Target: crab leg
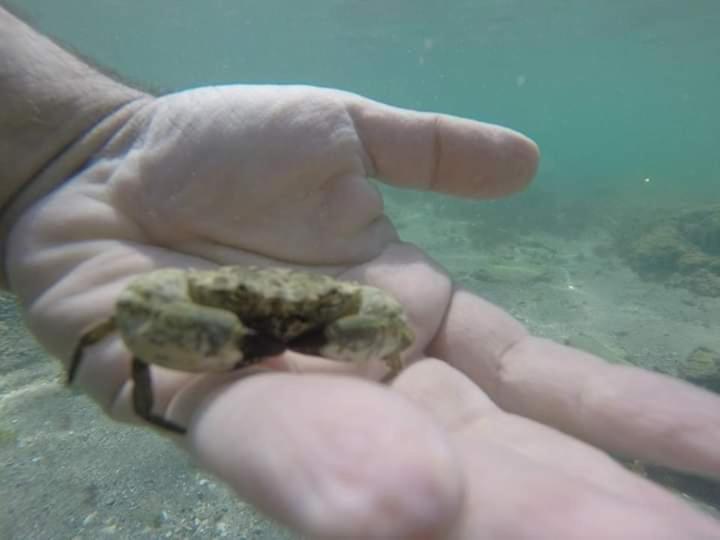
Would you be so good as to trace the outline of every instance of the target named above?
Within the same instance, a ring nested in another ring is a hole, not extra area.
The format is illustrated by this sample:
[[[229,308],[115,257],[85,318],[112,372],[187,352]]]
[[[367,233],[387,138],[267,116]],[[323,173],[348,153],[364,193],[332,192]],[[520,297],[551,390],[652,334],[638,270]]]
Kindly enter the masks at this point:
[[[152,386],[152,379],[149,365],[136,357],[133,357],[132,364],[132,377],[134,384],[132,397],[134,410],[139,416],[155,426],[180,434],[186,433],[186,428],[168,420],[157,414],[152,412],[154,401]]]
[[[72,384],[76,375],[77,371],[82,360],[84,349],[100,341],[116,329],[116,324],[114,318],[110,318],[90,327],[87,331],[83,333],[73,352],[70,365],[68,369],[67,380],[68,385]]]

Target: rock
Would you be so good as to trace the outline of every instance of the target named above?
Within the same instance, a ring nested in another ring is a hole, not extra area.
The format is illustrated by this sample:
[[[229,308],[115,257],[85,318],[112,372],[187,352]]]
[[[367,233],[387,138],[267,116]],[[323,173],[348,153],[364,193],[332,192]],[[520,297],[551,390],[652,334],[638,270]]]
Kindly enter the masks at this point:
[[[720,353],[709,348],[701,346],[693,350],[680,364],[677,371],[678,376],[688,381],[716,392],[720,392]]]
[[[698,295],[716,297],[720,296],[720,204],[692,208],[668,214],[662,213],[655,219],[642,225],[631,223],[624,227],[618,238],[619,251],[631,268],[643,278],[661,281],[672,286],[687,288]]]

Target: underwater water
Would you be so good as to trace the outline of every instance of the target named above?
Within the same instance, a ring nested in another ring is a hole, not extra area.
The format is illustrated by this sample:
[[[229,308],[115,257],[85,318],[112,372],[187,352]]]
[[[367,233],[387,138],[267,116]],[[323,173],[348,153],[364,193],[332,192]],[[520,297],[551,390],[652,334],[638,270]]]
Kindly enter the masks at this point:
[[[618,363],[628,363],[676,375],[720,392],[720,61],[720,4],[715,0],[605,0],[319,0],[300,2],[292,0],[155,0],[143,3],[114,0],[15,0],[34,26],[137,85],[163,92],[210,84],[241,83],[299,83],[341,88],[402,107],[436,111],[506,125],[537,140],[543,155],[539,173],[528,192],[501,201],[466,201],[433,194],[405,191],[378,183],[390,215],[403,238],[422,247],[447,268],[458,282],[508,310],[536,333],[585,349]],[[0,538],[217,538],[288,538],[288,534],[240,504],[221,484],[195,471],[184,456],[154,435],[108,422],[86,398],[69,393],[57,381],[59,370],[24,332],[11,298],[4,297],[0,314],[3,331],[0,403]],[[712,507],[720,509],[720,487],[708,481],[678,477],[647,467],[647,474]],[[714,364],[718,371],[698,374],[697,363]]]

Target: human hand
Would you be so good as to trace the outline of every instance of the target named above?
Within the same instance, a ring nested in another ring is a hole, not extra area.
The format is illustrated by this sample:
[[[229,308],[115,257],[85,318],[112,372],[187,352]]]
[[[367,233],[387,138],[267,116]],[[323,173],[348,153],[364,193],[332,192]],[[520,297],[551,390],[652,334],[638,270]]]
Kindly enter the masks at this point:
[[[272,364],[291,373],[263,372],[257,375],[197,376],[153,368],[158,413],[190,428],[182,444],[241,495],[277,519],[313,537],[523,537],[542,531],[553,537],[586,535],[611,518],[623,521],[621,531],[684,535],[718,528],[651,485],[630,475],[589,445],[541,425],[555,426],[593,445],[718,476],[718,398],[670,379],[625,368],[610,368],[585,354],[532,338],[511,317],[467,292],[455,290],[447,274],[418,249],[399,241],[367,176],[374,176],[399,186],[477,197],[502,195],[524,187],[534,172],[538,153],[530,141],[504,129],[454,118],[401,111],[337,91],[303,87],[242,86],[200,89],[145,101],[128,123],[78,175],[26,212],[12,231],[7,260],[10,283],[26,307],[28,325],[53,354],[67,360],[83,328],[112,312],[114,299],[127,280],[137,273],[164,266],[207,268],[228,264],[277,264],[303,267],[384,287],[404,304],[417,338],[407,360],[416,362],[388,388],[364,380],[316,373],[326,362],[288,353]],[[128,353],[116,337],[89,349],[77,379],[116,419],[137,421],[131,406]],[[440,358],[464,372],[465,376],[431,358]],[[652,399],[657,391],[669,402]]]

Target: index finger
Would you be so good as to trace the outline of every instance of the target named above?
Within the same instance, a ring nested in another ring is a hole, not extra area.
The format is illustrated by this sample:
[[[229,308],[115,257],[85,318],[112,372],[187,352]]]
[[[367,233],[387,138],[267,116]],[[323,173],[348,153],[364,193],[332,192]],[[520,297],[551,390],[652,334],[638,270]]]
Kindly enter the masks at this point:
[[[717,395],[668,376],[630,366],[614,365],[588,353],[537,337],[530,336],[520,323],[499,308],[467,291],[456,292],[437,338],[428,352],[447,361],[474,380],[504,410],[551,426],[605,450],[681,470],[720,478],[720,400]]]
[[[354,95],[349,93],[346,106],[374,169],[371,175],[396,186],[434,191],[459,196],[486,198],[504,196],[525,188],[535,174],[539,159],[539,150],[534,142],[520,133],[500,126],[442,114],[421,112],[397,108]]]

